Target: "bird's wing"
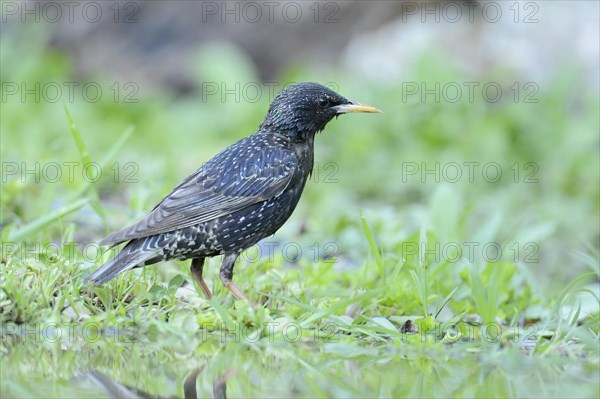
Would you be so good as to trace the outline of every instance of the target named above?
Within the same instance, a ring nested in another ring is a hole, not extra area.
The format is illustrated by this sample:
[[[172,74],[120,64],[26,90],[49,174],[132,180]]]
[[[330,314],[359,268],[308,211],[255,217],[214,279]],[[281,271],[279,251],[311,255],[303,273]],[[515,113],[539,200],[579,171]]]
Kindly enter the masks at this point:
[[[101,241],[101,245],[114,244],[175,230],[206,222],[242,209],[256,203],[279,196],[289,184],[294,173],[297,160],[295,153],[292,149],[281,146],[271,146],[262,141],[252,141],[251,136],[238,142],[216,156],[187,178],[168,195],[141,221],[129,227],[110,235]]]

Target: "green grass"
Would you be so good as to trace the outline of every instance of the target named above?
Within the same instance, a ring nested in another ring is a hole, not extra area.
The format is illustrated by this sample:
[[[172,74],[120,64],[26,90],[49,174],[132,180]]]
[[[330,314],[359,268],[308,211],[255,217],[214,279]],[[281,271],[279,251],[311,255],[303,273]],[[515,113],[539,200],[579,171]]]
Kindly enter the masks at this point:
[[[92,380],[104,378],[160,396],[183,396],[186,378],[195,373],[199,395],[208,396],[225,385],[230,396],[475,397],[599,397],[599,335],[598,160],[598,98],[581,95],[574,106],[573,88],[583,84],[567,74],[539,92],[539,103],[403,103],[398,82],[387,87],[358,82],[355,76],[294,70],[281,77],[282,82],[304,80],[336,81],[342,93],[383,109],[382,116],[347,116],[331,123],[317,139],[317,168],[294,215],[276,236],[265,240],[277,250],[250,249],[236,266],[234,281],[251,299],[264,305],[255,311],[230,296],[218,278],[219,258],[207,260],[207,280],[216,297],[209,301],[201,295],[188,273],[188,262],[170,262],[127,273],[100,288],[84,284],[82,279],[110,256],[93,244],[109,232],[137,220],[179,181],[223,147],[256,129],[268,104],[268,97],[254,104],[179,98],[142,86],[139,103],[125,105],[106,98],[95,104],[8,101],[2,104],[2,165],[40,164],[39,175],[3,175],[1,202],[3,252],[0,279],[2,397],[94,397],[104,393]],[[3,68],[2,80],[39,81],[69,81],[69,59],[37,49],[26,56],[27,70]],[[422,162],[432,165],[471,162],[499,164],[506,177],[498,181],[433,179],[406,172]],[[52,162],[77,162],[79,169],[97,162],[104,175],[89,180],[79,173],[53,183],[44,178],[43,167]],[[414,74],[414,80],[465,81],[456,71],[434,67]],[[199,65],[208,81],[233,81],[232,70],[207,63]],[[247,63],[240,54],[230,55],[231,62]],[[250,69],[244,67],[247,81],[257,80]],[[97,78],[107,88],[111,79]]]

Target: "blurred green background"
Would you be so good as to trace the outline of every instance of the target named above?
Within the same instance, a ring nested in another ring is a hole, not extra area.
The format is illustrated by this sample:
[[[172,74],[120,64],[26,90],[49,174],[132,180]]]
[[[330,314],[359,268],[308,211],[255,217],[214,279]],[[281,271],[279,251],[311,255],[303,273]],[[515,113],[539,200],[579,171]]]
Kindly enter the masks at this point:
[[[549,305],[572,279],[593,271],[585,286],[597,299],[584,303],[585,317],[598,314],[598,254],[600,247],[600,145],[597,2],[450,3],[442,2],[324,2],[298,5],[303,14],[297,23],[276,13],[272,23],[263,7],[260,19],[241,3],[208,2],[210,6],[180,2],[102,3],[99,23],[87,22],[76,7],[73,23],[65,16],[52,23],[53,10],[33,2],[25,3],[38,12],[24,15],[21,2],[2,2],[0,155],[2,160],[1,219],[3,246],[3,322],[35,322],[54,314],[51,306],[40,304],[41,313],[18,304],[33,301],[9,272],[42,275],[58,264],[35,256],[36,248],[54,243],[60,248],[51,253],[66,259],[66,243],[75,243],[75,256],[68,259],[72,275],[57,272],[59,288],[100,265],[102,257],[81,255],[82,248],[139,219],[187,175],[231,143],[256,131],[274,94],[291,82],[313,81],[325,84],[347,97],[383,109],[382,115],[349,115],[332,122],[316,139],[316,169],[292,218],[270,241],[298,243],[304,250],[304,268],[310,263],[309,248],[315,241],[323,253],[333,242],[337,277],[314,277],[320,284],[306,289],[317,297],[350,297],[349,287],[360,287],[358,271],[369,264],[375,274],[372,243],[365,236],[362,214],[389,269],[431,262],[439,269],[427,284],[440,301],[458,286],[446,312],[474,314],[488,320],[544,319],[551,314]],[[403,269],[369,316],[428,315],[436,309]],[[495,286],[500,292],[496,310],[486,316],[476,300],[475,275],[485,287]],[[154,280],[168,282],[177,274],[187,275],[187,265],[174,262],[153,268]],[[408,249],[424,240],[433,246],[433,259],[419,263]],[[101,164],[101,176],[85,179],[83,165],[89,161]],[[31,249],[28,256],[10,259],[9,244]],[[456,244],[463,249],[459,262],[447,262]],[[502,248],[499,256],[481,251],[490,242]],[[268,292],[270,282],[258,280],[249,286]],[[468,259],[466,243],[475,243],[474,259]],[[74,134],[65,110],[70,114],[79,134]],[[582,396],[598,390],[595,382]],[[247,270],[246,275],[256,279],[257,270]],[[281,268],[275,261],[261,268]],[[597,352],[590,368],[598,369]],[[224,7],[231,7],[233,14],[222,13]]]
[[[109,221],[98,221],[89,206],[65,219],[63,226],[37,232],[39,239],[58,239],[66,225],[77,223],[74,233],[81,244],[99,239],[106,232],[139,218],[178,182],[221,149],[257,129],[274,94],[293,81],[314,81],[329,85],[347,97],[382,108],[385,114],[377,117],[345,117],[333,123],[317,138],[315,175],[296,214],[282,234],[292,237],[302,223],[311,232],[342,244],[348,222],[356,224],[361,211],[379,228],[384,249],[392,251],[399,238],[427,223],[450,223],[454,236],[443,237],[447,242],[468,241],[478,227],[495,217],[502,217],[494,237],[499,242],[509,239],[539,245],[538,262],[527,265],[542,283],[556,289],[587,268],[574,254],[598,250],[599,230],[598,103],[597,76],[584,69],[588,65],[559,61],[545,66],[545,72],[510,70],[515,61],[500,58],[488,67],[465,72],[450,49],[424,45],[406,60],[381,53],[381,71],[386,71],[386,63],[400,63],[406,72],[372,75],[377,62],[354,66],[344,62],[342,55],[327,65],[290,60],[265,84],[260,77],[264,73],[236,43],[212,41],[192,47],[181,58],[190,61],[177,69],[186,70],[187,93],[176,86],[150,80],[140,71],[140,80],[128,80],[136,71],[106,72],[117,67],[100,63],[84,74],[78,70],[86,61],[53,44],[61,35],[46,32],[54,25],[42,23],[19,26],[10,15],[2,40],[2,86],[3,234],[67,204],[70,196],[97,168],[84,169],[63,108],[70,111],[94,162],[99,162],[130,125],[136,129],[97,177],[89,178]],[[419,23],[420,11],[413,15],[413,2],[399,9],[397,28],[400,32],[439,29],[450,11],[439,10],[440,23]],[[536,14],[539,23],[524,25],[528,30],[524,40],[535,42],[535,33],[546,26],[553,7],[547,6]],[[366,30],[352,46],[371,41],[381,49],[391,34],[379,34]],[[441,191],[453,199],[442,205],[441,215],[428,215],[427,207]],[[132,35],[147,24],[144,13],[149,6],[140,5],[135,14],[139,22],[129,29]],[[491,57],[475,37],[473,53],[481,59]],[[482,31],[496,29],[495,25],[482,20],[472,24]],[[373,48],[357,49],[345,58],[371,55]],[[447,35],[458,35],[461,27],[446,23]],[[119,45],[99,42],[97,50],[107,52]],[[341,246],[341,253],[351,252],[355,243]],[[210,19],[199,8],[197,18]],[[337,7],[338,20],[346,15]],[[417,28],[407,22],[417,19]],[[508,26],[519,26],[510,19]]]

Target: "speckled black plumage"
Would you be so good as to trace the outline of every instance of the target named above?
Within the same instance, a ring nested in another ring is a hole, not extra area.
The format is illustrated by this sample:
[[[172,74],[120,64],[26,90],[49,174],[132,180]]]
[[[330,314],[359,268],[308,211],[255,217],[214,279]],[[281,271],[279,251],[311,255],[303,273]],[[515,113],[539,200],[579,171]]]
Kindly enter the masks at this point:
[[[217,155],[188,177],[168,195],[140,222],[110,235],[100,242],[101,246],[128,242],[121,252],[86,279],[98,285],[107,282],[126,270],[170,259],[192,259],[192,274],[206,295],[211,295],[202,277],[203,258],[224,254],[221,279],[237,298],[246,298],[231,282],[234,262],[241,252],[277,231],[291,215],[296,206],[313,167],[314,137],[333,117],[345,112],[379,112],[374,108],[357,104],[320,85],[312,83],[301,83],[288,87],[278,94],[271,105],[265,119],[257,132],[235,143]]]

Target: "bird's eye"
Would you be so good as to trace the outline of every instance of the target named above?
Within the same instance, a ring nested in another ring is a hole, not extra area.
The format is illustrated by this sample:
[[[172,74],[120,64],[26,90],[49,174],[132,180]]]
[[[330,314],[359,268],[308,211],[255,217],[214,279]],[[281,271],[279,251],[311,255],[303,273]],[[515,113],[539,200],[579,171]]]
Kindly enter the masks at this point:
[[[330,103],[329,99],[325,97],[321,97],[320,99],[319,97],[318,103],[321,108],[326,108]]]

